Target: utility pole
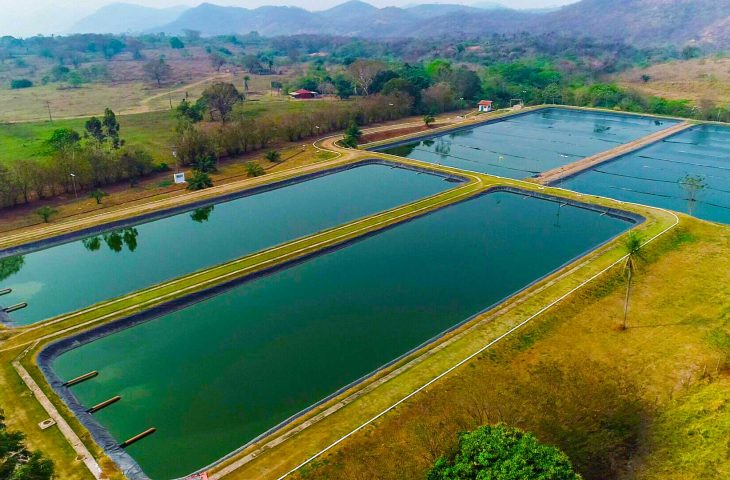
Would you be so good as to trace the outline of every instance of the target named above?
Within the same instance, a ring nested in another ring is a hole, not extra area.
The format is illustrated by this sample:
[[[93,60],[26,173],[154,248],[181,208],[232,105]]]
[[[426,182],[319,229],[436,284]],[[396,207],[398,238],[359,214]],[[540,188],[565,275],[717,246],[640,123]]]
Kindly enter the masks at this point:
[[[53,121],[51,112],[50,101],[47,100],[46,102],[49,118],[49,122],[52,123]]]

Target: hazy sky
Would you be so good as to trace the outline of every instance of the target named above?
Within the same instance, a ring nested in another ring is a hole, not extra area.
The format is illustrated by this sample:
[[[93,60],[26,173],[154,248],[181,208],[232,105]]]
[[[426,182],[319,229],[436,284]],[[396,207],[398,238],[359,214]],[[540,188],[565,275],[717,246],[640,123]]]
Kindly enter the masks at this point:
[[[0,36],[5,35],[27,36],[39,33],[55,33],[64,32],[75,21],[103,6],[112,3],[132,3],[154,7],[165,7],[181,5],[196,6],[205,0],[21,0],[0,0]],[[251,8],[263,5],[291,5],[303,7],[312,10],[321,10],[344,2],[344,0],[206,0],[210,3],[222,5],[233,5]],[[511,8],[540,8],[568,4],[578,0],[486,0],[486,4],[495,1]],[[401,6],[423,3],[454,3],[473,4],[484,0],[447,0],[443,1],[429,0],[364,0],[379,7],[392,5]]]

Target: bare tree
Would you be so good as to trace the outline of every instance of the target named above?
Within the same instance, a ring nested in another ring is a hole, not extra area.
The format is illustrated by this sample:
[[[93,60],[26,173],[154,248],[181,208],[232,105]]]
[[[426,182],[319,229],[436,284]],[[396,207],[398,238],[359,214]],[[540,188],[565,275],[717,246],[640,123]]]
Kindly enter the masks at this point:
[[[355,61],[348,67],[348,71],[354,82],[365,96],[370,95],[370,89],[376,75],[385,69],[385,65],[381,62],[373,60],[364,60],[360,59]]]
[[[143,67],[146,75],[149,79],[156,81],[159,88],[162,84],[162,82],[168,80],[172,74],[172,69],[169,64],[165,61],[164,57],[159,57],[158,59],[147,62]]]
[[[689,174],[679,180],[679,184],[686,194],[686,198],[688,203],[688,214],[692,217],[700,193],[707,188],[707,184],[702,176],[694,176]]]
[[[641,249],[643,245],[643,241],[640,235],[634,231],[631,231],[625,239],[624,244],[626,255],[626,260],[624,266],[624,272],[627,278],[627,287],[625,299],[624,311],[622,329],[626,331],[627,325],[628,308],[633,278],[636,268],[636,263],[641,257]]]
[[[217,113],[224,124],[234,105],[241,100],[241,95],[234,85],[227,83],[216,83],[207,88],[202,95],[212,115]]]

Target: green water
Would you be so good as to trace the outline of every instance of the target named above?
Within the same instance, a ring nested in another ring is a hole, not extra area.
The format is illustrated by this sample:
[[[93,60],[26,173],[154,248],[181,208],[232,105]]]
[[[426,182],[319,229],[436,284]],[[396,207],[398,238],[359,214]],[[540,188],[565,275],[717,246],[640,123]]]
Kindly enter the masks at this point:
[[[685,131],[645,148],[596,167],[558,184],[563,187],[582,192],[689,213],[706,220],[730,224],[730,128],[721,126],[705,125]],[[692,202],[687,190],[682,185],[687,175],[702,179],[703,186]]]
[[[151,478],[160,479],[184,475],[213,461],[317,401],[522,288],[570,260],[630,227],[628,222],[583,209],[511,193],[497,192],[459,203],[281,271],[242,284],[212,298],[71,350],[57,358],[53,367],[63,380],[96,369],[99,377],[71,388],[79,400],[87,407],[120,393],[122,401],[94,415],[119,442],[151,426],[158,432],[127,449]]]
[[[393,147],[384,147],[378,150],[403,157],[516,179],[525,178],[581,159],[618,146],[675,124],[674,120],[657,120],[645,117],[597,112],[550,108],[527,114],[508,118],[504,120]]]
[[[195,271],[218,264],[291,240],[333,227],[443,191],[454,186],[442,177],[379,164],[368,164],[249,196],[123,229],[113,231],[20,256],[0,258],[0,288],[12,288],[14,293],[0,297],[0,304],[9,305],[28,301],[29,307],[11,314],[14,325],[25,325],[78,309]]]

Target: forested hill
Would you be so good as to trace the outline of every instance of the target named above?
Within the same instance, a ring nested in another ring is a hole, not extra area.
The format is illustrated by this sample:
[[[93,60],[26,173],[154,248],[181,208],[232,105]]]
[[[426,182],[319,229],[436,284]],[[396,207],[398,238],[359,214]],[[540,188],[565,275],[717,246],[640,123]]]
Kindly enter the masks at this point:
[[[679,46],[695,43],[720,49],[730,47],[730,0],[583,0],[554,11],[541,12],[512,10],[491,5],[479,7],[448,4],[430,4],[399,8],[394,7],[378,8],[358,0],[353,0],[327,10],[314,12],[295,7],[268,6],[251,9],[219,6],[209,2],[181,12],[174,20],[154,26],[131,21],[127,26],[129,31],[160,32],[178,34],[186,30],[198,30],[204,35],[244,34],[254,31],[266,36],[305,34],[325,34],[374,38],[481,37],[493,34],[528,32],[534,34],[554,33],[572,36],[585,36],[605,40],[618,40],[640,47],[668,45]],[[82,21],[82,25],[96,24],[102,33],[116,33],[102,31],[104,23],[98,19],[105,14],[97,12],[95,22]],[[129,18],[136,18],[130,4],[124,7]],[[152,18],[147,10],[146,18]]]

